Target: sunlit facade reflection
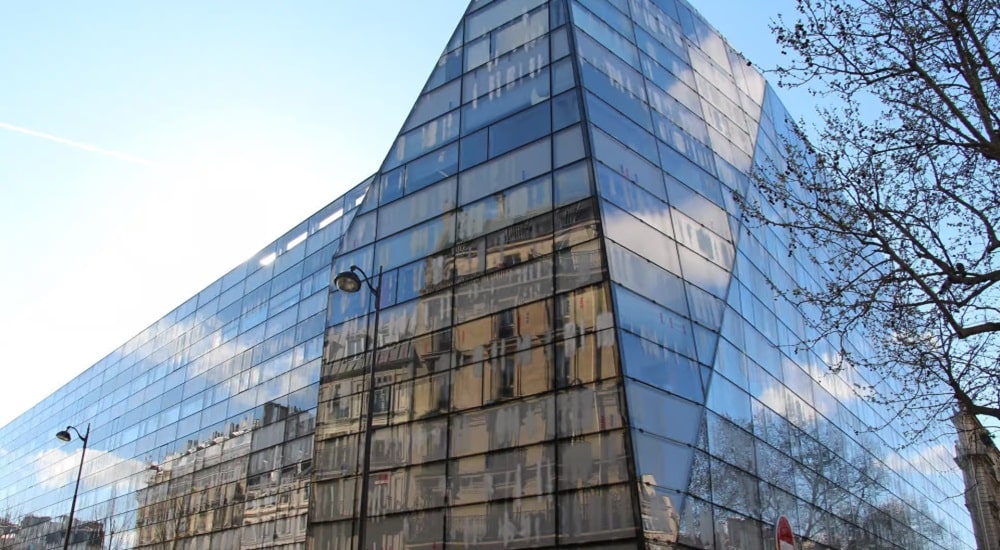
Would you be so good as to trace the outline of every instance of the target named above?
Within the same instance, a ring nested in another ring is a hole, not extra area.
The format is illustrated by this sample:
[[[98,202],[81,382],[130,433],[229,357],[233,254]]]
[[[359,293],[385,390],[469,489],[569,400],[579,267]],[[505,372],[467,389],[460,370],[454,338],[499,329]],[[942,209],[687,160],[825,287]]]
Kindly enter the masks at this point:
[[[767,228],[743,227],[733,194],[756,194],[748,174],[756,163],[780,161],[780,137],[790,135],[786,113],[765,81],[683,0],[473,0],[378,172],[142,333],[0,432],[0,497],[4,548],[49,548],[60,544],[78,456],[36,434],[61,429],[68,418],[94,425],[73,540],[73,548],[309,548],[314,550],[488,548],[772,548],[777,517],[789,517],[802,548],[973,548],[961,477],[938,447],[922,445],[906,456],[889,450],[903,440],[894,426],[871,432],[889,416],[854,390],[871,375],[858,370],[828,371],[834,347],[795,348],[807,333],[802,313],[775,295],[771,285],[812,284],[816,267],[788,254],[787,237]],[[330,289],[330,276],[354,266],[383,275],[377,327],[367,287],[354,295]],[[369,473],[363,478],[365,442],[370,437]]]

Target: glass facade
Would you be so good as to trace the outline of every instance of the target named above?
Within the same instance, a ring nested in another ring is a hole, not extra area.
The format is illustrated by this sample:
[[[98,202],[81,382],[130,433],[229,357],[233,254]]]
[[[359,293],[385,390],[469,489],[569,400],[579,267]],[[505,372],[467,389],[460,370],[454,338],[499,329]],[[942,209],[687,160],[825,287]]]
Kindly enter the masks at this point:
[[[833,347],[796,348],[807,332],[802,312],[776,295],[772,285],[814,284],[815,267],[788,253],[787,237],[770,228],[743,227],[733,193],[755,196],[749,173],[756,163],[780,161],[780,137],[790,135],[786,113],[767,83],[683,0],[473,0],[381,166],[374,175],[133,339],[0,432],[0,513],[8,516],[3,542],[19,549],[61,545],[79,452],[37,435],[60,430],[68,419],[93,426],[73,531],[73,548],[308,548],[316,550],[486,548],[773,548],[777,518],[789,518],[801,548],[973,548],[972,531],[960,500],[962,481],[935,446],[909,456],[892,451],[902,440],[887,415],[853,388],[875,379],[860,370],[829,371]],[[365,284],[357,294],[331,288],[331,276],[355,266],[372,276],[380,311]]]

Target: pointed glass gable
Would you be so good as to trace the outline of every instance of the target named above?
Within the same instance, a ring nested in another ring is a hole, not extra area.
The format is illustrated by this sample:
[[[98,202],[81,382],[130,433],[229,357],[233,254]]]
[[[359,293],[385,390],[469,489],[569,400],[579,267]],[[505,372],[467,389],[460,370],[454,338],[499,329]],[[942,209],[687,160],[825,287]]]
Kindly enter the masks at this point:
[[[850,514],[831,497],[815,497],[818,486],[830,491],[852,466],[847,455],[880,452],[831,418],[823,374],[781,347],[800,326],[775,299],[768,282],[795,268],[765,230],[742,228],[732,195],[748,192],[754,155],[774,152],[774,104],[762,78],[683,2],[671,0],[497,0],[472,3],[409,115],[356,219],[335,258],[335,271],[357,265],[369,274],[384,270],[378,327],[370,327],[370,297],[331,293],[323,383],[317,417],[315,509],[311,525],[317,548],[407,548],[622,547],[766,548],[772,546],[772,525],[784,514],[814,544],[849,547],[861,540],[891,545],[942,544],[969,533],[942,529],[963,513],[953,506],[930,511],[898,494],[865,500],[858,494],[836,497],[875,508],[882,497],[910,503],[934,530],[888,530],[868,515]],[[368,358],[376,345],[372,456],[364,479],[364,431],[368,413]],[[358,492],[367,490],[367,510],[357,510]],[[350,459],[324,460],[326,453],[350,453]],[[815,470],[817,452],[829,461]]]

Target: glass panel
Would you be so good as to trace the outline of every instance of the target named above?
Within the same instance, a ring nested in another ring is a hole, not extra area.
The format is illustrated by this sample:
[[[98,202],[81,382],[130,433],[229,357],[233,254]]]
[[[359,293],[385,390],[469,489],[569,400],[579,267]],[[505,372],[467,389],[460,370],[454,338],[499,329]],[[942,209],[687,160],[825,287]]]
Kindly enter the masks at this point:
[[[559,443],[559,489],[585,488],[628,481],[628,459],[625,446],[624,431],[615,431],[595,434],[588,436],[575,438]]]
[[[489,94],[473,100],[462,108],[462,129],[464,133],[470,133],[475,130],[529,106],[537,104],[548,99],[550,95],[550,86],[549,69],[546,67],[540,70],[530,73],[494,93]]]
[[[550,439],[554,436],[554,398],[550,396],[534,398],[509,403],[479,411],[470,411],[458,416],[452,417],[451,436],[451,456],[461,456],[511,448],[516,446],[529,445]]]
[[[634,67],[639,67],[637,48],[623,36],[616,32],[606,23],[586,9],[583,9],[574,1],[571,6],[573,22],[584,31]]]
[[[560,437],[575,436],[622,427],[622,415],[617,384],[613,379],[591,385],[581,386],[561,391],[557,395],[558,432]]]
[[[474,13],[466,18],[465,36],[468,41],[488,32],[501,24],[527,12],[542,4],[545,0],[502,0],[495,2],[490,6]]]
[[[608,241],[607,245],[612,279],[634,291],[684,315],[688,313],[685,288],[683,281],[677,276],[661,268],[616,243]]]
[[[534,497],[452,508],[448,510],[448,519],[447,548],[466,549],[471,550],[483,548],[535,548],[546,547],[554,542],[555,528],[555,498],[551,495]]]
[[[642,430],[677,441],[677,442],[690,445],[694,444],[702,424],[703,407],[687,401],[670,396],[658,390],[639,383],[629,382],[626,387],[627,395],[633,426]]]
[[[454,241],[454,215],[445,213],[445,215],[413,228],[405,232],[381,241],[376,246],[376,262],[386,270],[409,262],[450,246]]]
[[[605,272],[600,241],[596,240],[560,250],[556,255],[556,292],[562,292],[602,281],[605,277]]]
[[[677,254],[677,248],[672,239],[624,211],[607,203],[603,203],[605,233],[607,237],[637,253],[642,257],[673,273],[681,273],[679,260]]]
[[[451,83],[423,95],[415,104],[404,127],[404,131],[415,127],[455,108],[460,104],[459,97],[461,82],[456,80]],[[441,58],[446,61],[452,56],[445,56]]]
[[[653,386],[697,402],[703,402],[704,396],[699,367],[694,361],[628,332],[622,331],[619,336],[623,350],[624,371],[628,376],[636,378]]]
[[[369,519],[366,531],[366,543],[365,548],[422,548],[440,544],[443,539],[444,524],[444,513],[440,511],[427,511],[425,512],[400,514],[373,519]]]
[[[406,512],[443,506],[446,500],[445,485],[445,463],[438,463],[429,465],[409,467],[390,471],[378,472],[369,476],[368,489],[368,515],[379,516],[400,512]]]
[[[509,85],[525,76],[537,76],[538,71],[549,64],[548,39],[544,37],[527,43],[513,51],[494,60],[485,66],[470,72],[464,76],[463,102],[466,102]]]
[[[392,168],[417,157],[440,146],[441,145],[458,137],[459,124],[458,117],[459,112],[456,110],[426,124],[399,137],[390,153],[385,165],[386,169]]]
[[[636,528],[631,504],[632,498],[628,485],[619,485],[559,494],[560,513],[559,518],[559,533],[560,541],[571,542],[581,542],[630,538],[635,536]]]
[[[551,144],[549,139],[544,139],[462,173],[459,178],[459,204],[466,204],[475,200],[545,173],[551,170]]]
[[[554,448],[550,445],[535,445],[529,447],[464,458],[453,461],[449,467],[449,504],[462,505],[514,497],[518,498],[552,492],[554,483]]]
[[[594,156],[603,163],[597,165],[597,176],[604,194],[614,197],[622,197],[618,202],[630,201],[642,204],[646,202],[637,198],[629,200],[625,180],[634,182],[659,199],[666,200],[666,195],[663,183],[662,173],[659,168],[598,129],[592,131]],[[646,208],[651,213],[657,209]]]
[[[579,334],[565,334],[566,339],[555,344],[556,362],[556,384],[560,387],[582,384],[617,376],[617,353],[613,328],[595,333]]]
[[[635,448],[637,467],[637,476],[645,483],[681,491],[687,491],[695,451],[691,447],[678,444],[650,435],[633,432],[632,437]]]
[[[420,191],[394,203],[381,207],[378,218],[378,236],[382,237],[396,232],[412,225],[439,215],[454,208],[456,204],[456,188],[457,182],[455,178],[451,178],[432,187]]]
[[[549,102],[544,102],[491,126],[489,130],[489,156],[493,157],[507,152],[550,133],[551,129],[551,110]]]

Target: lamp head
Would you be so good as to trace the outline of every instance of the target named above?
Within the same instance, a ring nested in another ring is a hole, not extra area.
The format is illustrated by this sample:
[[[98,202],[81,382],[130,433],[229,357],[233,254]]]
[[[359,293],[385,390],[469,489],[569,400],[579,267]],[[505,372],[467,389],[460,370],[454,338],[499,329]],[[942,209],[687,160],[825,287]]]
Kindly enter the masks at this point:
[[[361,289],[362,281],[354,271],[346,271],[338,274],[334,280],[334,285],[342,291],[349,293],[355,293]]]
[[[69,442],[72,440],[72,436],[68,430],[62,430],[56,433],[56,438],[64,442]]]

